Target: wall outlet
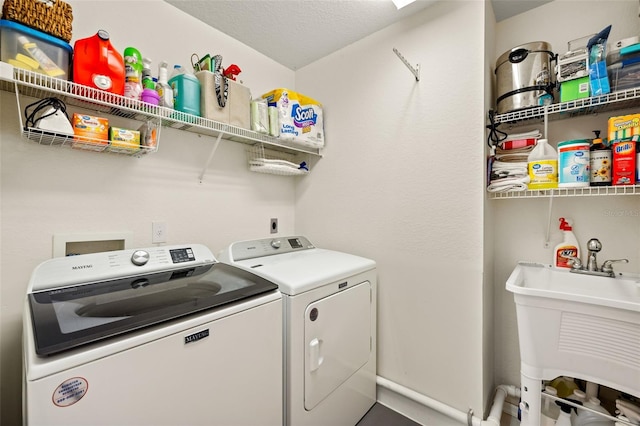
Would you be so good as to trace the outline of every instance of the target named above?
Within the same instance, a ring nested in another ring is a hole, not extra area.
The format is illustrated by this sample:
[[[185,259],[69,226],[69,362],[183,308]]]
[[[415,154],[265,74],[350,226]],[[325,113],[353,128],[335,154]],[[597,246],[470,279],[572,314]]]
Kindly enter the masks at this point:
[[[278,232],[278,219],[276,218],[271,218],[270,221],[270,233],[273,234],[274,234]]]
[[[167,226],[166,222],[157,222],[153,221],[152,224],[152,243],[156,244],[161,243],[166,243],[167,239]]]

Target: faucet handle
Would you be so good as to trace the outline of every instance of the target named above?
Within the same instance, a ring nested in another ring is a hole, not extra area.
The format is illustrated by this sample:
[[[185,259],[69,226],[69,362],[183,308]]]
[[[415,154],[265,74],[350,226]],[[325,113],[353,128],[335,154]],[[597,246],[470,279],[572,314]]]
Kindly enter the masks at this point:
[[[601,269],[602,272],[613,274],[613,270],[612,265],[614,263],[629,263],[629,259],[614,259],[612,260],[607,260],[603,262]]]
[[[570,260],[572,269],[577,270],[581,270],[582,268],[582,263],[580,258],[573,256],[565,255],[561,256]]]

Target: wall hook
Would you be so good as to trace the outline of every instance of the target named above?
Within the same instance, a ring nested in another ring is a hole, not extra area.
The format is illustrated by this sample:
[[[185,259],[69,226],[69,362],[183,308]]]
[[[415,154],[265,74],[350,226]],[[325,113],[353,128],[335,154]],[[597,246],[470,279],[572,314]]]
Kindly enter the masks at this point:
[[[392,48],[394,52],[407,67],[412,73],[415,77],[416,81],[420,81],[420,64],[417,64],[415,69],[410,63],[409,63],[399,51],[395,48]]]

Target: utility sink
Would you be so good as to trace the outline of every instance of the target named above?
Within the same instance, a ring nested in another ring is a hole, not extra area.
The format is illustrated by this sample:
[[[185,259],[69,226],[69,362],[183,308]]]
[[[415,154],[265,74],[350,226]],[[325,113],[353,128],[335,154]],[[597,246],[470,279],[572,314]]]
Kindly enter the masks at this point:
[[[640,312],[640,274],[616,274],[615,278],[571,272],[568,268],[555,268],[550,265],[526,262],[519,262],[507,281],[506,289],[515,294],[584,303]]]
[[[540,402],[541,380],[549,380],[564,375],[597,383],[640,397],[640,274],[616,274],[615,278],[574,273],[567,269],[539,263],[519,262],[506,282],[506,289],[513,293],[516,306],[520,350],[522,399],[529,408],[523,418],[523,425],[538,424]]]

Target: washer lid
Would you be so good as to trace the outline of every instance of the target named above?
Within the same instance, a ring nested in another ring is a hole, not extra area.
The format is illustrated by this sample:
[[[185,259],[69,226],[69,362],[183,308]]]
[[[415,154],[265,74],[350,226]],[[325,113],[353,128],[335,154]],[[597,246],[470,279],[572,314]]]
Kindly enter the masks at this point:
[[[232,264],[248,269],[277,284],[280,291],[288,295],[296,295],[358,274],[375,268],[377,264],[373,260],[341,252],[323,249],[314,248],[300,251],[241,260]]]
[[[116,278],[107,280],[54,288],[28,293],[27,297],[35,343],[35,350],[38,355],[48,355],[145,327],[215,308],[275,290],[277,286],[263,278],[240,268],[220,263],[212,263]]]

